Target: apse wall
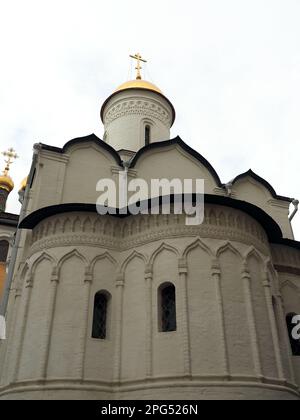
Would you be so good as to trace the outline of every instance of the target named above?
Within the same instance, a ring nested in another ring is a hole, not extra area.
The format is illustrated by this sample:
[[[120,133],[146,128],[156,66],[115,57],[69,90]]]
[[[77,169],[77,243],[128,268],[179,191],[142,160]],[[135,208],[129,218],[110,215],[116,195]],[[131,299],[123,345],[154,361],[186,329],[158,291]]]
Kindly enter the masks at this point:
[[[273,259],[275,267],[278,273],[279,293],[278,298],[282,301],[284,313],[284,318],[283,322],[285,323],[285,319],[288,314],[300,314],[300,250],[288,246],[280,245],[272,245],[272,251]],[[298,385],[300,382],[300,357],[295,355],[293,356],[291,351],[291,347],[289,347],[289,352],[291,357]]]
[[[84,213],[71,213],[51,217],[39,223],[32,233],[32,238],[16,277],[16,294],[10,328],[13,333],[6,344],[7,350],[2,366],[0,398],[33,398],[200,399],[262,399],[298,399],[299,395],[289,351],[282,302],[279,298],[278,282],[272,261],[270,246],[265,232],[255,220],[239,211],[220,206],[206,205],[204,224],[199,226],[185,226],[185,215],[169,215],[133,216],[123,219]],[[173,284],[176,292],[176,331],[162,332],[159,325],[160,315],[159,289],[164,284]],[[110,295],[110,303],[106,339],[100,340],[91,337],[95,294],[102,290]]]

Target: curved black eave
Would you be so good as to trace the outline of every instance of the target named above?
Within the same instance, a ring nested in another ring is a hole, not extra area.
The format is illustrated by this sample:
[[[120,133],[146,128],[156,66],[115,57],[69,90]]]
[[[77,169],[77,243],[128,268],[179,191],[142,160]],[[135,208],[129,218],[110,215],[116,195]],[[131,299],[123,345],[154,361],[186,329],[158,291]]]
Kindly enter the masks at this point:
[[[102,121],[104,124],[104,120],[103,118],[104,114],[104,110],[107,104],[110,100],[111,99],[118,94],[127,91],[132,91],[136,90],[141,91],[149,91],[154,93],[158,95],[164,99],[169,105],[171,107],[172,113],[172,118],[171,127],[172,127],[175,121],[176,117],[176,112],[174,107],[170,100],[163,94],[159,92],[144,88],[138,87],[131,87],[133,88],[128,88],[113,92],[110,96],[106,99],[101,108],[100,115]]]
[[[282,196],[277,194],[275,190],[270,183],[263,178],[258,175],[253,171],[250,168],[249,170],[235,177],[232,181],[232,185],[233,185],[239,180],[247,177],[248,176],[252,178],[265,187],[270,193],[274,199],[283,200],[283,201],[292,202],[293,200],[294,199],[288,197]]]
[[[252,204],[247,202],[233,199],[228,197],[205,194],[204,199],[205,203],[220,205],[240,210],[251,216],[258,222],[259,222],[264,229],[271,243],[282,243],[283,239],[281,230],[277,223],[265,212],[263,210]],[[63,204],[46,207],[38,210],[30,214],[21,221],[18,228],[25,229],[32,229],[36,226],[43,220],[54,215],[72,212],[86,212],[97,213],[97,209],[95,204],[75,203],[66,203],[68,204]],[[131,215],[129,214],[120,214],[120,210],[115,209],[116,214],[112,214],[109,216],[114,217],[125,218]],[[146,200],[146,206],[150,207],[151,200]],[[170,196],[171,202],[174,202],[174,195]],[[195,195],[193,195],[193,201],[195,201]],[[183,194],[180,198],[183,200]],[[162,199],[160,196],[160,203]]]
[[[83,144],[92,142],[93,143],[99,147],[102,148],[110,154],[115,160],[117,164],[121,167],[123,166],[122,164],[122,160],[120,156],[116,150],[108,144],[99,138],[94,134],[90,135],[73,139],[69,141],[61,148],[44,144],[41,144],[42,149],[57,153],[62,154],[66,153],[71,146],[78,144]]]
[[[300,250],[300,242],[298,241],[286,238],[283,238],[276,242],[276,244],[283,245],[294,248]]]
[[[19,221],[19,215],[14,214],[10,213],[9,213],[4,212],[0,213],[0,226],[12,226],[16,228],[17,228]]]
[[[210,163],[200,154],[195,150],[189,146],[178,136],[175,139],[168,140],[152,143],[142,148],[136,153],[134,157],[130,163],[130,168],[134,168],[141,157],[145,153],[150,150],[153,150],[161,148],[165,148],[174,145],[178,145],[185,151],[192,156],[206,168],[210,173],[214,179],[218,187],[224,187],[216,171]]]

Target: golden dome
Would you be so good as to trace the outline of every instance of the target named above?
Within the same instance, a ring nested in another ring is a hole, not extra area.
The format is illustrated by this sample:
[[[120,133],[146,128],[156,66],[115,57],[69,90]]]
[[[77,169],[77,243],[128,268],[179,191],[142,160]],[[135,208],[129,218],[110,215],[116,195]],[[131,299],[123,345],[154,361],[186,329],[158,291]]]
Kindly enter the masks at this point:
[[[25,191],[28,181],[28,177],[25,177],[21,183],[20,188],[19,192],[20,191]]]
[[[119,86],[114,92],[115,93],[123,90],[136,88],[139,89],[144,89],[156,92],[157,93],[162,94],[162,92],[158,87],[151,83],[147,81],[139,79],[135,79],[135,80],[128,81]]]
[[[5,190],[9,192],[11,192],[14,188],[14,183],[12,179],[9,175],[3,174],[4,175],[0,175],[0,188]]]

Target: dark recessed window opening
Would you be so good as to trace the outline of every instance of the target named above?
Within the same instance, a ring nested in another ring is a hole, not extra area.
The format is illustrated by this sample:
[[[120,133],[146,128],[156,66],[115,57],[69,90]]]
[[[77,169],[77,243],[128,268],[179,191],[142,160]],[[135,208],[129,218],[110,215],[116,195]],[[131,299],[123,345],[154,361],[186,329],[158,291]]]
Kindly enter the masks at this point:
[[[167,332],[176,331],[177,326],[176,323],[176,293],[175,286],[169,283],[160,287],[159,292],[159,307],[160,329],[161,332]]]
[[[151,138],[151,129],[150,125],[146,125],[145,128],[145,144],[146,146],[150,144]]]
[[[292,350],[293,356],[300,356],[300,339],[294,339],[292,333],[294,329],[297,325],[292,322],[295,315],[297,314],[293,313],[291,313],[286,316],[286,320],[288,331],[290,342]]]
[[[4,240],[1,240],[0,243],[0,262],[6,262],[8,254],[9,246],[9,245],[8,241]]]
[[[95,294],[94,303],[93,323],[92,332],[92,338],[101,339],[106,339],[107,335],[107,327],[108,311],[109,295],[104,292],[99,292]]]

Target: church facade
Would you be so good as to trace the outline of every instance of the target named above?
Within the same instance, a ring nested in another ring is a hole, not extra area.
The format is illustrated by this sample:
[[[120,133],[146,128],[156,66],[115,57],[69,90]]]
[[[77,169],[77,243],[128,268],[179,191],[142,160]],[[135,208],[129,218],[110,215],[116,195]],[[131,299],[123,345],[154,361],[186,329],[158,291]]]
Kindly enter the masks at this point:
[[[251,170],[224,184],[208,161],[179,137],[170,140],[170,129],[175,119],[175,111],[172,104],[156,86],[141,79],[139,72],[137,79],[120,86],[104,103],[100,112],[105,130],[103,141],[94,135],[72,140],[62,148],[41,144],[35,145],[34,157],[24,196],[21,221],[18,232],[8,305],[6,310],[7,339],[0,342],[0,399],[286,399],[300,399],[300,374],[299,341],[293,341],[291,334],[292,315],[300,314],[300,243],[294,240],[288,213],[295,200],[278,195],[270,184]],[[120,172],[126,171],[129,180],[143,179],[150,185],[152,179],[205,179],[205,216],[202,224],[193,226],[185,224],[185,214],[97,214],[95,203],[99,195],[95,188],[100,179],[111,179],[118,188]]]

